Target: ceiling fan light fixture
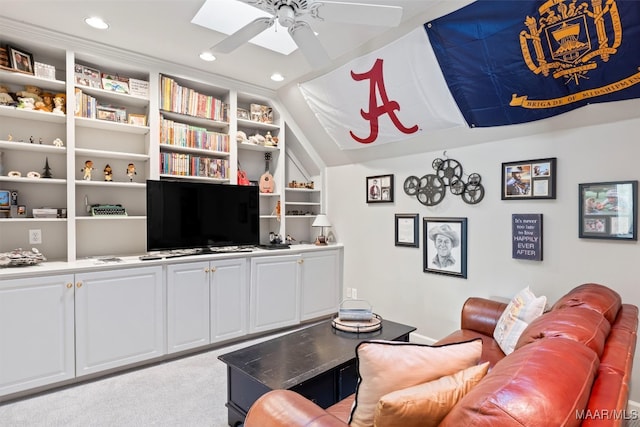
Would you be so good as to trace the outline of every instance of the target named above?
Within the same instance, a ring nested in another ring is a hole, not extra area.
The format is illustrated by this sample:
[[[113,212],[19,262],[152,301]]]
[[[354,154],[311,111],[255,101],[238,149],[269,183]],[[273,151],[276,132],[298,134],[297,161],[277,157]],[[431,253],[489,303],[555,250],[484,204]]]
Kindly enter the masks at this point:
[[[216,57],[209,51],[205,51],[201,53],[200,52],[199,58],[205,61],[211,62],[216,60]]]
[[[292,7],[287,5],[282,5],[278,10],[277,15],[278,19],[278,23],[282,26],[286,28],[290,27],[295,21],[295,12]]]

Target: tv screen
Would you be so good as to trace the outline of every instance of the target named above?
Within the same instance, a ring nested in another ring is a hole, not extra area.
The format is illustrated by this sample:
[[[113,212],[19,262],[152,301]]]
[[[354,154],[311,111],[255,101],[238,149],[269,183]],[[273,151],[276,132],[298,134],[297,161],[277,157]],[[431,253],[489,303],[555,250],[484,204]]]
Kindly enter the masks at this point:
[[[148,180],[146,185],[147,203],[147,251],[217,247],[224,246],[259,245],[259,202],[258,187],[216,184],[182,181]]]

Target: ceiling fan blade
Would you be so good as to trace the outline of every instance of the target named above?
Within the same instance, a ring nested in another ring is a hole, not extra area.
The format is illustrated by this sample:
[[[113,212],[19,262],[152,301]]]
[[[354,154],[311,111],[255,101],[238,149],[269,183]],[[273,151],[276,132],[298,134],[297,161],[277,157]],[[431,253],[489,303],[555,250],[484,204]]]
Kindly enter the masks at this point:
[[[343,23],[378,26],[394,27],[399,25],[402,18],[403,8],[398,6],[378,5],[325,1],[319,1],[316,13],[318,17],[327,21]]]
[[[211,50],[218,53],[228,53],[236,49],[250,40],[265,30],[272,26],[274,22],[274,18],[261,17],[256,19],[227,37],[212,47]]]
[[[298,21],[287,30],[308,62],[314,69],[319,68],[323,68],[330,64],[331,60],[322,45],[309,25],[309,24],[304,21]]]

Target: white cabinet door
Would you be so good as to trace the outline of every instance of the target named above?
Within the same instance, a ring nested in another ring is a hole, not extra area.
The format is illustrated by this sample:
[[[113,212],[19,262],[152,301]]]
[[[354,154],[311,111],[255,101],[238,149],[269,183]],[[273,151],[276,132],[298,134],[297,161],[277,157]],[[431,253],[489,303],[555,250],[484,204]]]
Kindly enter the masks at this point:
[[[161,356],[164,352],[165,323],[164,310],[165,297],[162,276],[162,267],[156,266],[76,274],[75,294],[76,314],[76,375],[80,376]]]
[[[272,256],[252,258],[251,263],[251,295],[250,332],[254,333],[297,324],[300,320],[299,288],[301,255],[286,255],[284,256]]]
[[[209,344],[210,340],[209,319],[209,263],[205,261],[192,263],[168,265],[167,270],[167,348],[168,354]]]
[[[61,275],[47,277],[0,281],[0,396],[73,378],[75,374],[74,363],[74,302],[73,275]]]
[[[322,316],[329,315],[338,311],[341,284],[340,283],[340,273],[341,267],[339,253],[337,250],[308,253],[303,254],[301,289],[301,320],[307,320]]]
[[[248,301],[248,287],[247,274],[248,262],[246,258],[228,260],[212,261],[210,265],[210,317],[211,343],[246,335],[247,331]]]

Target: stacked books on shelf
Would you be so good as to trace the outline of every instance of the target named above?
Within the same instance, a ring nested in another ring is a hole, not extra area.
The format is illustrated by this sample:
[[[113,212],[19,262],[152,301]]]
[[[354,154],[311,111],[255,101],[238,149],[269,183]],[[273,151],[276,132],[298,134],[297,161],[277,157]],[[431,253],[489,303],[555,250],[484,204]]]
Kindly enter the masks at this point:
[[[161,117],[161,124],[160,143],[169,145],[215,151],[226,152],[230,152],[229,141],[229,135],[217,132],[209,131],[205,128],[185,124],[177,122]]]
[[[218,159],[187,154],[177,153],[170,153],[164,152],[160,154],[160,168],[161,174],[167,175],[184,176],[203,177],[223,179],[228,179],[229,173],[229,159]]]
[[[223,122],[228,122],[228,107],[223,101],[212,96],[203,94],[189,88],[183,87],[170,77],[161,76],[161,109],[167,111]]]
[[[79,88],[75,88],[75,116],[80,117],[111,121],[121,123],[127,123],[127,113],[124,107],[115,106],[104,104],[98,104],[98,101],[93,97],[85,93]]]
[[[85,93],[79,88],[75,88],[75,116],[78,117],[92,118],[95,119],[96,115],[97,99]]]

